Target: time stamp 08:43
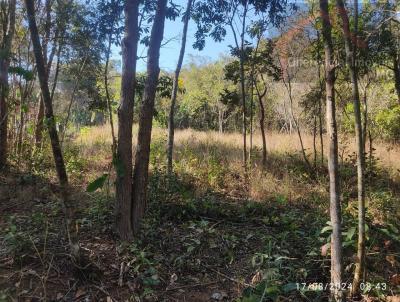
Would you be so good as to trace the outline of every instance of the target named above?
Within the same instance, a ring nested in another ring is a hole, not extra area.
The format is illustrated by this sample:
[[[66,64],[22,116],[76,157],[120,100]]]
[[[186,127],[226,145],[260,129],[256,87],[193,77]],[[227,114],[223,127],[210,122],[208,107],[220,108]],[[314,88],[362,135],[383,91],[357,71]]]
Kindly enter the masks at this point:
[[[296,283],[297,289],[297,290],[302,291],[326,291],[330,290],[339,289],[346,291],[351,291],[352,289],[352,284],[350,283],[343,283],[339,284],[331,283]],[[369,292],[372,290],[384,291],[388,288],[386,283],[371,283],[367,282],[365,283],[361,283],[360,286],[360,290],[363,292]]]

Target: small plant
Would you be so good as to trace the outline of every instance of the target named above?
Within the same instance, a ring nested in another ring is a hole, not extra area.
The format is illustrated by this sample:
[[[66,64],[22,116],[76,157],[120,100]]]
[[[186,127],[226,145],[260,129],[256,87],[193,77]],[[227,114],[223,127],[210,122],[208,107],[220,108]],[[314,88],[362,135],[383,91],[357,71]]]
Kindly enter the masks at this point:
[[[13,255],[14,258],[20,258],[27,254],[31,252],[31,243],[27,234],[20,229],[16,222],[15,216],[11,216],[8,222],[8,226],[6,230],[6,234],[4,238],[5,245],[7,250],[8,250],[9,254]]]

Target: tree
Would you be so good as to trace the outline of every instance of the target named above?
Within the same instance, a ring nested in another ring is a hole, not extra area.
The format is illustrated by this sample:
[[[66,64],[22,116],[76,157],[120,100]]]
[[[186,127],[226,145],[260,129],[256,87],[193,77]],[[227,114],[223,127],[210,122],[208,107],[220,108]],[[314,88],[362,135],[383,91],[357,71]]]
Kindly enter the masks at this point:
[[[15,30],[16,0],[11,0],[7,1],[2,1],[0,6],[2,17],[6,19],[1,21],[2,25],[1,31],[2,33],[0,60],[0,169],[3,168],[7,161],[8,117],[8,113],[7,102],[9,86],[8,83],[9,68],[11,56],[11,50],[13,38]]]
[[[147,77],[144,89],[143,103],[140,111],[138,137],[133,176],[133,187],[132,191],[133,201],[133,217],[132,221],[134,234],[138,234],[140,230],[140,225],[145,211],[147,199],[148,172],[149,164],[152,124],[154,113],[154,105],[160,70],[159,63],[160,50],[164,32],[164,26],[167,9],[167,0],[158,0],[149,43],[147,59]]]
[[[338,166],[338,144],[334,87],[335,83],[335,73],[333,45],[331,34],[332,28],[329,15],[328,0],[320,0],[320,12],[322,24],[322,34],[324,43],[325,61],[325,76],[326,98],[326,115],[329,147],[328,160],[329,179],[330,203],[330,219],[332,227],[331,244],[331,281],[333,288],[331,295],[334,301],[343,301],[342,282],[342,273],[343,269],[342,256],[341,211]]]
[[[363,280],[364,276],[365,256],[365,174],[365,160],[361,111],[361,109],[358,82],[357,59],[357,51],[358,11],[358,1],[354,0],[354,32],[352,33],[350,29],[350,23],[343,0],[337,0],[336,3],[338,11],[342,20],[342,26],[345,44],[346,58],[346,63],[349,69],[352,88],[352,93],[355,121],[355,131],[357,150],[357,175],[358,181],[357,185],[358,193],[358,238],[357,257],[352,290],[353,290],[353,295],[358,295],[360,291],[360,284]]]
[[[139,35],[138,19],[139,11],[139,1],[125,1],[125,35],[122,44],[122,59],[123,63],[122,72],[121,97],[120,106],[118,110],[118,138],[117,153],[115,163],[117,169],[116,194],[116,228],[122,240],[131,240],[133,235],[132,228],[132,135],[133,113],[135,92],[136,70],[136,60]]]
[[[182,66],[184,56],[185,52],[187,35],[189,20],[190,20],[191,8],[194,0],[188,0],[186,9],[185,13],[183,17],[183,23],[184,23],[182,36],[181,47],[177,65],[174,76],[173,86],[171,100],[169,117],[168,124],[168,138],[167,161],[167,169],[169,174],[173,173],[172,172],[174,139],[174,121],[175,105],[177,97],[178,88],[179,82],[179,77]]]
[[[58,133],[56,128],[56,124],[54,116],[50,92],[48,84],[48,76],[46,73],[46,68],[43,56],[43,52],[36,23],[34,0],[25,0],[25,3],[30,32],[36,64],[37,72],[40,84],[41,91],[45,108],[46,124],[48,129],[55,165],[61,189],[64,213],[66,222],[66,230],[71,254],[74,258],[74,260],[79,262],[80,258],[80,251],[78,239],[76,232],[73,211],[73,206],[69,197],[69,187],[68,178],[61,149]]]
[[[116,141],[112,110],[112,97],[109,86],[109,77],[110,57],[112,53],[111,48],[113,44],[119,45],[120,37],[122,30],[122,28],[117,24],[121,23],[119,19],[123,9],[123,5],[121,5],[120,1],[113,0],[109,1],[105,0],[99,2],[98,11],[100,14],[98,22],[99,23],[98,30],[100,39],[106,40],[105,58],[104,77],[104,86],[107,105],[107,108],[111,130],[112,140],[112,150],[113,156],[115,155],[117,142]]]

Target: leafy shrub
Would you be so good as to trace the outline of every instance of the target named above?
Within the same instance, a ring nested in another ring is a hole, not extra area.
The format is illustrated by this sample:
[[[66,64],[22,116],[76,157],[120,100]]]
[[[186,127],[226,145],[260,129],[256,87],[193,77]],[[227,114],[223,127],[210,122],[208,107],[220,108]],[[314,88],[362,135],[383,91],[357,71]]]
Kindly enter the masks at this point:
[[[397,105],[389,109],[384,109],[378,112],[375,118],[375,122],[378,130],[381,137],[393,141],[400,140],[400,105]]]

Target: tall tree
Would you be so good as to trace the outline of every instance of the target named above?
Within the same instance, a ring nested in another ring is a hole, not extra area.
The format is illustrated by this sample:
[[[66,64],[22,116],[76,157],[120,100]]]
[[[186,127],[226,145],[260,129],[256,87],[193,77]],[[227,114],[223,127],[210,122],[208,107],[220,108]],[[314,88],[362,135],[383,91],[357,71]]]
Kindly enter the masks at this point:
[[[37,72],[44,104],[45,108],[46,124],[48,129],[55,165],[60,184],[64,211],[66,223],[66,228],[71,254],[74,258],[75,261],[79,261],[79,257],[80,255],[78,238],[75,230],[75,226],[72,203],[69,197],[69,186],[68,179],[63,156],[61,148],[52,106],[51,96],[48,84],[48,77],[43,56],[43,52],[36,23],[34,0],[25,0],[27,15],[36,64]]]
[[[186,9],[185,14],[183,17],[183,23],[184,23],[182,36],[181,47],[177,65],[174,76],[170,108],[168,124],[168,138],[167,161],[167,165],[168,173],[171,174],[173,169],[173,157],[174,137],[175,127],[174,122],[175,106],[176,102],[179,83],[179,77],[182,66],[186,45],[188,27],[190,18],[191,10],[192,5],[194,0],[188,0]]]
[[[167,7],[167,0],[158,0],[150,37],[147,59],[147,76],[144,89],[143,103],[140,112],[138,137],[133,176],[133,189],[132,193],[133,199],[133,228],[134,234],[138,234],[143,216],[145,211],[147,199],[148,171],[149,166],[150,148],[152,127],[152,123],[154,114],[154,105],[160,70],[159,61],[161,44],[163,39],[165,22]]]
[[[133,115],[135,91],[137,51],[139,36],[138,18],[139,12],[139,1],[125,1],[125,35],[122,42],[122,60],[123,64],[122,71],[121,98],[120,106],[118,110],[118,137],[117,154],[115,162],[117,169],[116,194],[116,224],[118,232],[122,240],[129,240],[133,237],[132,226],[132,133]]]
[[[16,2],[16,0],[11,0],[7,1],[1,1],[0,6],[2,18],[1,26],[2,25],[1,31],[2,33],[0,49],[0,121],[0,170],[7,162],[8,136],[8,110],[7,101],[9,88],[8,81],[9,69],[11,54],[12,42],[15,30]]]
[[[358,193],[358,241],[356,265],[352,289],[355,296],[360,293],[360,284],[363,280],[364,276],[365,258],[365,177],[365,160],[361,111],[361,109],[358,82],[357,57],[357,51],[358,11],[358,1],[354,0],[354,33],[351,32],[349,19],[343,0],[337,0],[336,3],[338,11],[342,20],[342,25],[345,45],[346,57],[346,63],[349,69],[352,89],[352,94],[355,119],[355,131],[357,150],[357,171],[358,181],[357,185]]]
[[[329,148],[328,159],[328,166],[330,183],[330,220],[332,225],[331,246],[331,282],[333,285],[331,293],[333,301],[343,301],[344,298],[341,286],[342,282],[342,273],[343,269],[342,256],[341,217],[340,192],[339,186],[338,163],[338,143],[336,117],[335,98],[334,90],[335,80],[335,71],[333,46],[331,34],[332,28],[329,15],[328,0],[320,0],[320,12],[322,24],[322,34],[324,43],[325,61],[325,69],[326,105],[326,116]]]
[[[235,44],[239,59],[240,92],[241,97],[242,107],[242,125],[243,147],[243,165],[246,172],[247,170],[247,122],[246,91],[245,87],[246,83],[245,74],[245,49],[246,39],[245,41],[247,19],[248,15],[249,5],[249,1],[246,0],[242,1],[231,1],[231,7],[232,13],[228,20],[228,24],[231,29],[234,39]],[[242,6],[241,21],[240,28],[239,32],[236,28],[235,18],[238,13],[239,6]]]

